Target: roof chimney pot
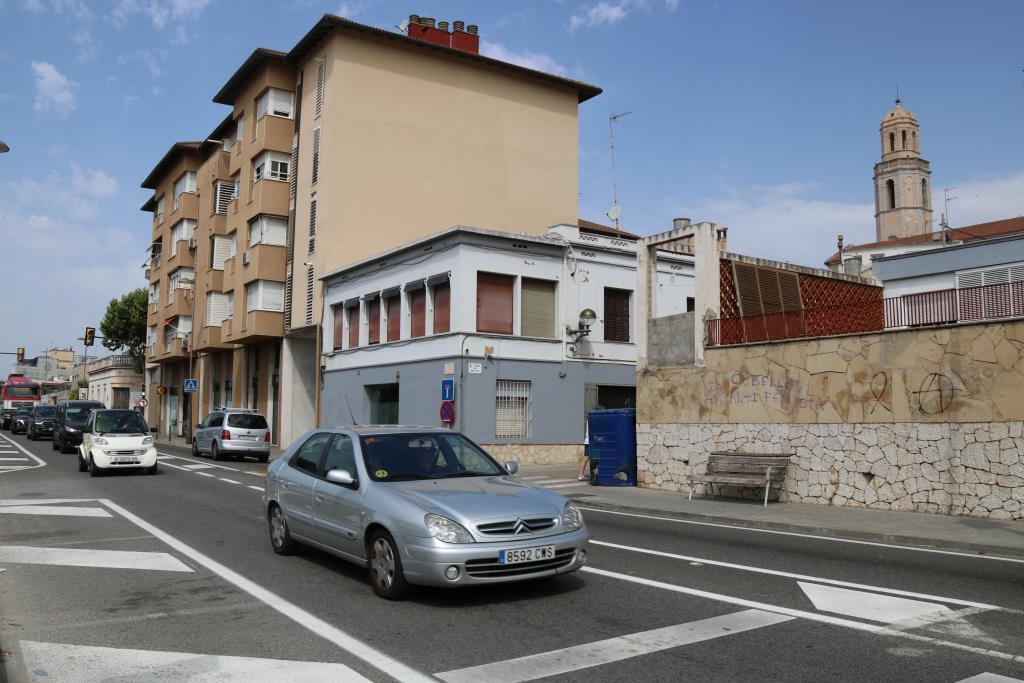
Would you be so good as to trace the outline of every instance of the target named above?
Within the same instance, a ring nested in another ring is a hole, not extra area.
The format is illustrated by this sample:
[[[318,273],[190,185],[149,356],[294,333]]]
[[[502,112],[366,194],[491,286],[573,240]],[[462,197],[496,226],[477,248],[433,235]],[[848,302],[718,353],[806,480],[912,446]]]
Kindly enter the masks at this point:
[[[442,21],[437,24],[438,29],[443,31],[448,32],[449,27],[449,23],[446,21]]]
[[[408,21],[408,25],[414,25],[419,23],[420,21],[420,16],[415,14],[410,14],[409,17]]]
[[[476,25],[471,24],[466,27],[467,32],[472,35],[478,35],[478,26]]]
[[[464,21],[458,20],[453,21],[453,31],[465,31],[465,25]]]
[[[691,222],[689,218],[683,217],[673,218],[673,229],[684,229],[690,226]]]
[[[435,26],[435,18],[428,17],[426,18],[422,18],[421,21],[422,25],[432,28],[436,27]]]

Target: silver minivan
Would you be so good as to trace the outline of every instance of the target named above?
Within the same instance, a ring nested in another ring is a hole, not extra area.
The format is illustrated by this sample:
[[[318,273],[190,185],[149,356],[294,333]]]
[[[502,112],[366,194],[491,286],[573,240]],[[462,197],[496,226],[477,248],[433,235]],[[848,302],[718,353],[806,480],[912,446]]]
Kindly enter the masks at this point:
[[[196,428],[192,443],[192,455],[208,454],[215,460],[220,460],[225,457],[240,457],[249,456],[257,458],[261,462],[268,462],[270,450],[270,430],[265,416],[255,410],[224,408],[210,413]]]

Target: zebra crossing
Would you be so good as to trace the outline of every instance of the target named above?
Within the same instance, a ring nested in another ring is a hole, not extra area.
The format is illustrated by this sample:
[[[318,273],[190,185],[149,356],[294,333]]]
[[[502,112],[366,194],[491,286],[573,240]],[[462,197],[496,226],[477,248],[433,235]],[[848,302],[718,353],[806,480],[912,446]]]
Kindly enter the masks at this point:
[[[548,489],[557,490],[572,488],[579,488],[586,487],[590,485],[588,481],[581,481],[577,479],[560,477],[548,475],[533,475],[531,476],[520,476],[521,479],[528,481],[532,484],[543,487]]]
[[[0,474],[4,474],[27,469],[32,469],[45,466],[46,463],[5,434],[0,434]]]

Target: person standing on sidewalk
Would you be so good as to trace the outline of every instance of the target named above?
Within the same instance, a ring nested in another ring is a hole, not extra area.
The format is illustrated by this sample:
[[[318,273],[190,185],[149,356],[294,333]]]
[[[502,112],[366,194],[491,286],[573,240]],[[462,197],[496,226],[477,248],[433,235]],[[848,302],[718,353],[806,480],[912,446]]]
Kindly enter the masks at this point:
[[[583,450],[580,462],[578,478],[579,481],[585,481],[586,479],[584,473],[590,464],[589,447],[589,423],[585,427],[585,436],[583,442]],[[592,466],[591,468],[590,476],[593,477]]]

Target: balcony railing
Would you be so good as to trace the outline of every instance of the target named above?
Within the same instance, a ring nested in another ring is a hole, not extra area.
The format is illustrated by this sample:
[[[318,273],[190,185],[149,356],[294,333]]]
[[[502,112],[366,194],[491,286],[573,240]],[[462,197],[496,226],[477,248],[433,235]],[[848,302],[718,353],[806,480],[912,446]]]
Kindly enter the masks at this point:
[[[713,346],[814,337],[876,332],[891,329],[981,321],[1024,316],[1024,281],[967,288],[940,290],[836,306],[814,308],[741,317],[708,320],[706,325],[707,345]]]

